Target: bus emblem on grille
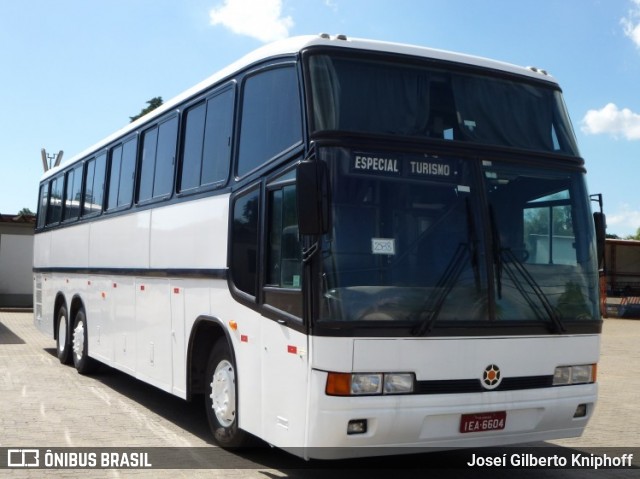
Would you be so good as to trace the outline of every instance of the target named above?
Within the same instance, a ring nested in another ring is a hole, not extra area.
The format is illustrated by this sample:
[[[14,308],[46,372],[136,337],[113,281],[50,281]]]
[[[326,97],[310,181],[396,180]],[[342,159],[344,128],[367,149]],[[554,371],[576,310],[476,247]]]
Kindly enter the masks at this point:
[[[495,389],[500,383],[502,379],[501,372],[498,366],[494,364],[490,364],[484,369],[482,377],[482,383],[485,389]]]

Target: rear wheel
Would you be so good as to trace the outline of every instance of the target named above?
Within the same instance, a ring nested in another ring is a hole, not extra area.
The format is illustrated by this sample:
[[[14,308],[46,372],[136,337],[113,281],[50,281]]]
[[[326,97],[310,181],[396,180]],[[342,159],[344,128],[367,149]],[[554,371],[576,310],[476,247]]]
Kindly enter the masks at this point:
[[[66,306],[61,306],[57,314],[57,337],[56,341],[57,345],[57,357],[62,364],[70,364],[72,360],[72,348],[69,336],[69,321]]]
[[[80,374],[88,374],[94,371],[97,367],[98,363],[93,359],[88,356],[88,334],[86,316],[82,307],[76,314],[74,323],[73,336],[73,362],[75,367]]]
[[[229,448],[236,448],[248,445],[250,435],[238,428],[238,401],[236,379],[236,369],[235,364],[226,341],[220,339],[214,346],[209,357],[206,373],[207,388],[205,398],[205,402],[208,421],[216,442],[222,447]]]

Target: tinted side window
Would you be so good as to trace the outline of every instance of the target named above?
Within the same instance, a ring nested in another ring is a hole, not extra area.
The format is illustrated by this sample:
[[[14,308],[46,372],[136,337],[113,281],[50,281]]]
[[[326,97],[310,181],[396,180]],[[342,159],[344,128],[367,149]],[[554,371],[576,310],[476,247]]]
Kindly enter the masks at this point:
[[[107,207],[108,210],[117,207],[117,202],[120,179],[120,175],[122,156],[122,147],[121,145],[111,149],[110,154],[110,164],[109,189]]]
[[[207,105],[206,124],[203,153],[202,177],[201,181],[203,185],[219,183],[223,183],[227,180],[230,164],[231,141],[233,121],[234,101],[234,89],[229,89],[208,100]]]
[[[124,143],[122,154],[121,174],[120,185],[118,195],[118,206],[130,205],[132,201],[134,181],[134,175],[136,159],[137,145],[136,139],[134,138]]]
[[[237,172],[238,176],[242,176],[298,142],[302,140],[301,109],[296,71],[294,67],[283,67],[265,71],[250,77],[245,81],[242,104],[242,113]]]
[[[107,210],[132,204],[131,203],[133,190],[136,152],[136,138],[132,138],[122,145],[119,145],[111,149],[111,167],[109,179]]]
[[[290,185],[269,193],[269,251],[267,261],[267,284],[278,287],[300,289],[301,285],[301,250],[298,232],[298,219],[296,205],[296,185]]]
[[[82,164],[67,173],[66,178],[64,204],[64,220],[73,220],[79,218],[81,199],[82,173]]]
[[[180,186],[180,190],[186,190],[200,186],[201,169],[205,122],[206,107],[206,103],[202,103],[187,110],[185,116],[185,126],[184,141],[182,157],[182,168]]]
[[[233,118],[233,105],[234,93],[233,89],[228,89],[203,102],[187,110],[185,117],[185,133],[182,159],[182,169],[180,183],[180,192],[201,186],[221,184],[225,182],[228,176],[230,158],[231,138]]]
[[[106,154],[103,153],[95,158],[90,159],[86,164],[86,168],[84,188],[84,199],[82,215],[88,215],[100,212],[102,208],[103,199],[106,159]]]
[[[47,217],[47,212],[49,189],[49,185],[50,184],[46,183],[41,185],[40,189],[38,210],[37,225],[38,228],[41,228],[45,226]]]
[[[259,219],[259,189],[255,189],[234,200],[233,213],[231,264],[231,273],[235,286],[240,290],[253,296],[256,296],[257,286],[258,229]]]
[[[267,221],[268,247],[266,253],[267,258],[266,283],[264,290],[264,300],[266,304],[297,317],[302,318],[303,306],[301,290],[302,284],[302,272],[301,249],[298,231],[298,220],[296,200],[296,184],[291,184],[268,192],[267,199]]]
[[[47,225],[57,224],[61,221],[62,215],[63,187],[63,177],[53,178],[50,184],[50,191],[49,204],[47,212]]]
[[[138,194],[138,202],[169,195],[173,185],[178,119],[174,117],[145,132],[143,138],[143,152],[141,162],[140,184]]]

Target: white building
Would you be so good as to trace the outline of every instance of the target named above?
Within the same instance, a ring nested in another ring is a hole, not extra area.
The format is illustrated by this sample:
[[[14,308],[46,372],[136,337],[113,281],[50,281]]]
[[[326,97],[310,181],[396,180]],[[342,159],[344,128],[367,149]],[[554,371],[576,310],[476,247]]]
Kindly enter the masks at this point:
[[[33,286],[32,273],[33,241],[35,217],[22,215],[0,215],[0,308],[12,307],[25,308],[32,308],[33,300],[32,296]]]

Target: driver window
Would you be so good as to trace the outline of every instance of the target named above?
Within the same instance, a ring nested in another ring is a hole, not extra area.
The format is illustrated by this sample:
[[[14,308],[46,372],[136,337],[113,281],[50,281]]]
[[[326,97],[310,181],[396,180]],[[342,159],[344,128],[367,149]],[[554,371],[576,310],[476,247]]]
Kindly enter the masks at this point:
[[[302,316],[302,296],[301,291],[302,283],[301,248],[298,231],[298,220],[296,202],[296,185],[289,183],[268,190],[268,207],[267,266],[265,286],[265,303],[277,309],[299,318]]]

